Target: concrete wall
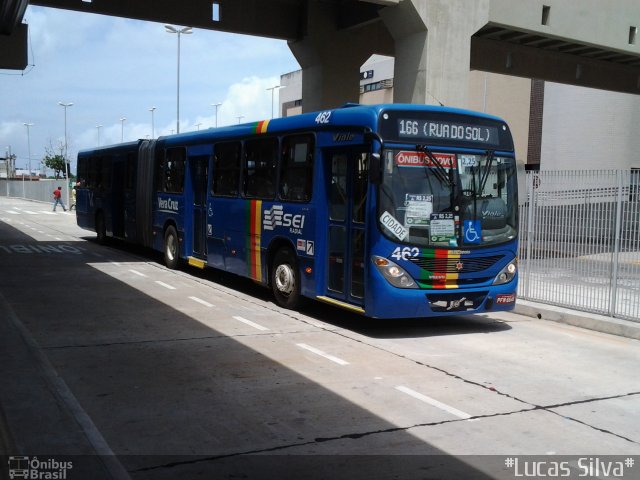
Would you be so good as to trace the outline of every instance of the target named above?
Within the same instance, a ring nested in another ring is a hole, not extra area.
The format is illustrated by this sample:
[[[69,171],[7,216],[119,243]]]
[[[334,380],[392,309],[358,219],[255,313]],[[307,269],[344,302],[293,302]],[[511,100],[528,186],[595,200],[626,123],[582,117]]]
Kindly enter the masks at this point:
[[[53,192],[58,186],[62,186],[62,199],[66,207],[69,208],[67,197],[68,188],[65,180],[42,180],[36,181],[4,180],[0,180],[0,196],[4,196],[22,198],[53,204]]]
[[[517,158],[525,162],[528,154],[528,144],[530,108],[531,81],[527,79],[476,71],[472,71],[470,75],[469,88],[469,109],[503,117],[507,122],[511,130],[514,140]]]
[[[522,1],[503,0],[490,0],[489,23],[508,26],[515,29],[531,32],[538,32],[547,36],[556,38],[569,39],[573,42],[588,45],[596,45],[634,54],[640,54],[640,31],[635,45],[629,44],[629,29],[632,25],[640,28],[640,2],[633,0],[529,0]],[[543,5],[549,7],[547,25],[542,24]]]
[[[283,88],[279,89],[279,114],[284,117],[302,113],[302,108],[300,104],[302,97],[302,70],[298,70],[281,75],[280,80],[280,84]]]
[[[541,169],[548,170],[593,169],[619,169],[640,168],[640,136],[637,129],[640,124],[640,97],[635,95],[603,91],[560,84],[546,83],[543,123]]]

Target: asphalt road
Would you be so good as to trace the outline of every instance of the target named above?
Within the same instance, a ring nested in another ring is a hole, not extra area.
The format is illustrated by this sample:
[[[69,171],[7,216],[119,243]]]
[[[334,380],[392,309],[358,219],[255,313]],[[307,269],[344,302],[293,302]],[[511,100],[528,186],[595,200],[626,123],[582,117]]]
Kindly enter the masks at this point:
[[[570,471],[579,478],[579,457],[640,460],[640,358],[638,341],[513,314],[396,321],[371,320],[312,301],[295,313],[275,306],[268,291],[248,281],[211,270],[169,271],[155,254],[118,243],[99,247],[91,234],[76,227],[74,215],[51,212],[48,205],[0,197],[0,443],[8,454],[44,458],[68,458],[75,464],[65,478],[515,478],[517,468],[506,459],[521,455],[520,467],[535,458],[571,458]],[[640,478],[640,466],[627,464],[623,478]],[[9,471],[0,464],[0,478]]]

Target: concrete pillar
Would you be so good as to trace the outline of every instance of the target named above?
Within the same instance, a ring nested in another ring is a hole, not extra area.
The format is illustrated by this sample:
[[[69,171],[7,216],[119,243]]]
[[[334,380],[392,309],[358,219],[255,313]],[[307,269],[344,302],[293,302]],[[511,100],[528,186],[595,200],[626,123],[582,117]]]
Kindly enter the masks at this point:
[[[392,54],[393,42],[385,26],[380,21],[351,28],[341,28],[337,27],[335,5],[329,2],[308,2],[306,30],[301,40],[289,42],[289,47],[302,68],[302,112],[309,112],[341,106],[346,102],[359,102],[360,67],[373,53]]]
[[[387,8],[381,11],[381,16],[395,42],[394,103],[433,104],[441,103],[447,106],[468,108],[471,36],[489,21],[489,0],[405,0],[397,6]]]

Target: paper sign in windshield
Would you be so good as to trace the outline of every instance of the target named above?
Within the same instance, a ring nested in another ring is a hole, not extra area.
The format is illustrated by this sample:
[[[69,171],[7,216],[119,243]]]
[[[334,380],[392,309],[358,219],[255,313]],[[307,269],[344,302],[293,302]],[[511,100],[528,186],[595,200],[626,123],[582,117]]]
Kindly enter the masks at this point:
[[[455,242],[456,238],[455,233],[455,224],[454,215],[451,213],[437,213],[431,215],[430,225],[431,229],[430,233],[432,242],[446,242],[450,243]]]
[[[429,224],[431,214],[433,211],[433,195],[417,194],[405,194],[405,226],[428,226]]]
[[[407,236],[408,230],[392,215],[386,211],[380,216],[380,221],[382,225],[401,241]]]
[[[400,167],[427,167],[431,168],[437,166],[426,153],[413,151],[400,151],[395,156],[395,164]],[[435,153],[432,155],[439,164],[444,168],[457,168],[456,156],[455,154]]]

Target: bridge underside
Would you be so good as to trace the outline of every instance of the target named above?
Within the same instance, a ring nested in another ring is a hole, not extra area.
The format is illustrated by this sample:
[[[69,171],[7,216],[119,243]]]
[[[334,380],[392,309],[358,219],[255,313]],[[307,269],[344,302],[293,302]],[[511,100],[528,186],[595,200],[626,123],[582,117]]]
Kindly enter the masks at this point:
[[[636,94],[640,93],[640,50],[635,43],[636,25],[640,25],[640,5],[634,6],[634,0],[611,2],[604,0],[586,0],[569,5],[559,0],[547,0],[544,6],[529,1],[515,12],[507,0],[192,0],[183,3],[172,0],[0,0],[0,68],[20,70],[27,67],[27,26],[21,22],[28,4],[252,35],[286,40],[303,70],[303,110],[308,111],[337,106],[348,101],[357,101],[359,94],[359,68],[370,55],[376,53],[395,57],[394,94],[396,102],[432,103],[434,98],[448,105],[466,107],[469,70],[478,70]],[[601,34],[608,29],[622,31],[623,40]]]

